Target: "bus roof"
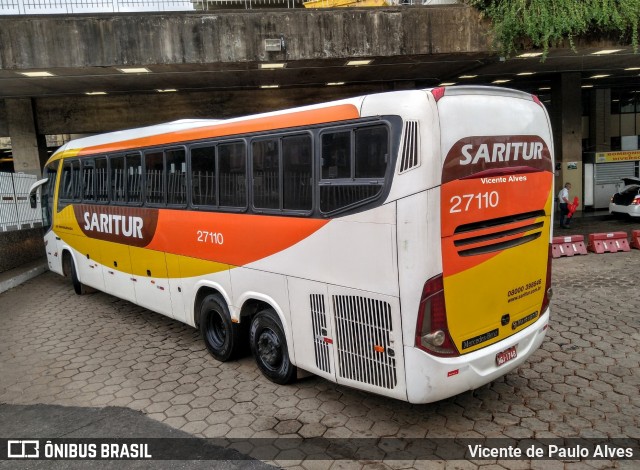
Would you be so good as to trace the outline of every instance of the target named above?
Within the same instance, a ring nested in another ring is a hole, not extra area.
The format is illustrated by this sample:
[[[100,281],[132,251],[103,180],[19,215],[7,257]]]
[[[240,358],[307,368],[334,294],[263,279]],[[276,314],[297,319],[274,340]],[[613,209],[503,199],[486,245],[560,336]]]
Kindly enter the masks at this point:
[[[210,138],[268,130],[317,124],[326,122],[357,119],[360,115],[360,109],[364,96],[337,101],[223,120],[207,119],[184,119],[161,124],[101,134],[72,140],[61,147],[51,156],[47,164],[66,157],[85,156],[106,153],[116,153],[144,147],[150,147]]]

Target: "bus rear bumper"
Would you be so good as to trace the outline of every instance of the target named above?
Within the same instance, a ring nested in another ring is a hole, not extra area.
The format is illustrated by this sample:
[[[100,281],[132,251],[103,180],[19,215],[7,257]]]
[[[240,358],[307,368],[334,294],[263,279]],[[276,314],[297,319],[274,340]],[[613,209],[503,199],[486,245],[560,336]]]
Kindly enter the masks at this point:
[[[506,374],[521,365],[539,348],[543,341],[548,327],[549,317],[549,308],[536,323],[509,337],[499,342],[465,355],[453,358],[444,358],[432,356],[425,352],[414,347],[404,346],[406,368],[407,398],[410,403],[428,403],[447,398],[484,385]],[[516,347],[517,357],[499,366],[496,361],[497,354],[514,346]]]

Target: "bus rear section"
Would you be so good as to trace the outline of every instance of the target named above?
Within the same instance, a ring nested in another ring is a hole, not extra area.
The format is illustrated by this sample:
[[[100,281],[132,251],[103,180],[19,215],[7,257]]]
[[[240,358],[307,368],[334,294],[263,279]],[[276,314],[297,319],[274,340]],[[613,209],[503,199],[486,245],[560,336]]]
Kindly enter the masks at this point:
[[[442,171],[439,187],[430,190],[432,198],[439,195],[441,270],[426,278],[420,299],[416,324],[414,358],[425,362],[431,372],[430,383],[420,383],[419,378],[409,379],[409,401],[432,401],[481,386],[508,372],[524,362],[542,343],[548,325],[550,284],[550,244],[553,198],[553,164],[551,132],[547,113],[536,97],[521,92],[477,87],[435,91],[435,100],[439,118]]]

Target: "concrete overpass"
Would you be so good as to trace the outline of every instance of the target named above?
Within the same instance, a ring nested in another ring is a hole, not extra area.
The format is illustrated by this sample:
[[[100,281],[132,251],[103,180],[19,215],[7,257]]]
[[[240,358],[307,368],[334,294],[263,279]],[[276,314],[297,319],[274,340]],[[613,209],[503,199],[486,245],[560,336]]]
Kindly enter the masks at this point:
[[[473,8],[462,5],[451,6],[313,10],[291,9],[154,14],[111,14],[105,15],[0,17],[0,136],[11,136],[15,170],[38,174],[46,154],[43,136],[50,134],[95,133],[189,117],[222,118],[385,90],[434,86],[444,82],[492,84],[495,80],[506,80],[505,85],[541,95],[543,101],[551,101],[558,159],[581,160],[582,148],[582,86],[594,85],[589,98],[594,114],[605,107],[612,88],[629,85],[637,79],[638,71],[626,70],[640,65],[640,57],[628,47],[605,40],[578,43],[576,53],[568,48],[553,49],[544,63],[537,57],[503,59],[492,50],[490,27]],[[607,123],[592,119],[594,147],[606,145]],[[366,65],[349,66],[351,60],[370,60]],[[40,77],[24,76],[28,72],[40,72]],[[617,52],[600,55],[603,48]],[[129,68],[146,68],[131,74]],[[271,64],[283,64],[281,68],[269,68]],[[94,91],[107,94],[86,95]]]

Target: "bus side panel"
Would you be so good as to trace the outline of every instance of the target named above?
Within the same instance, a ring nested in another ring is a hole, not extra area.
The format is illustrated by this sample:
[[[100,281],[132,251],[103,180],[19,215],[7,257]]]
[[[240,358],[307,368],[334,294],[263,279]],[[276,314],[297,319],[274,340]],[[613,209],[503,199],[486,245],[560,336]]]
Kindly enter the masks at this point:
[[[105,287],[103,273],[103,266],[101,262],[101,251],[98,241],[88,239],[82,235],[67,235],[63,238],[68,244],[76,250],[75,255],[76,268],[80,282],[86,285],[97,289],[101,291],[105,291]]]
[[[394,296],[398,296],[397,266],[395,244],[395,204],[386,204],[369,211],[333,219],[323,227],[312,234],[286,249],[248,265],[249,267],[306,279]]]
[[[335,365],[333,345],[335,337],[330,316],[330,305],[328,294],[327,285],[323,283],[294,278],[287,278],[290,297],[291,320],[296,361],[298,367],[335,382]]]

